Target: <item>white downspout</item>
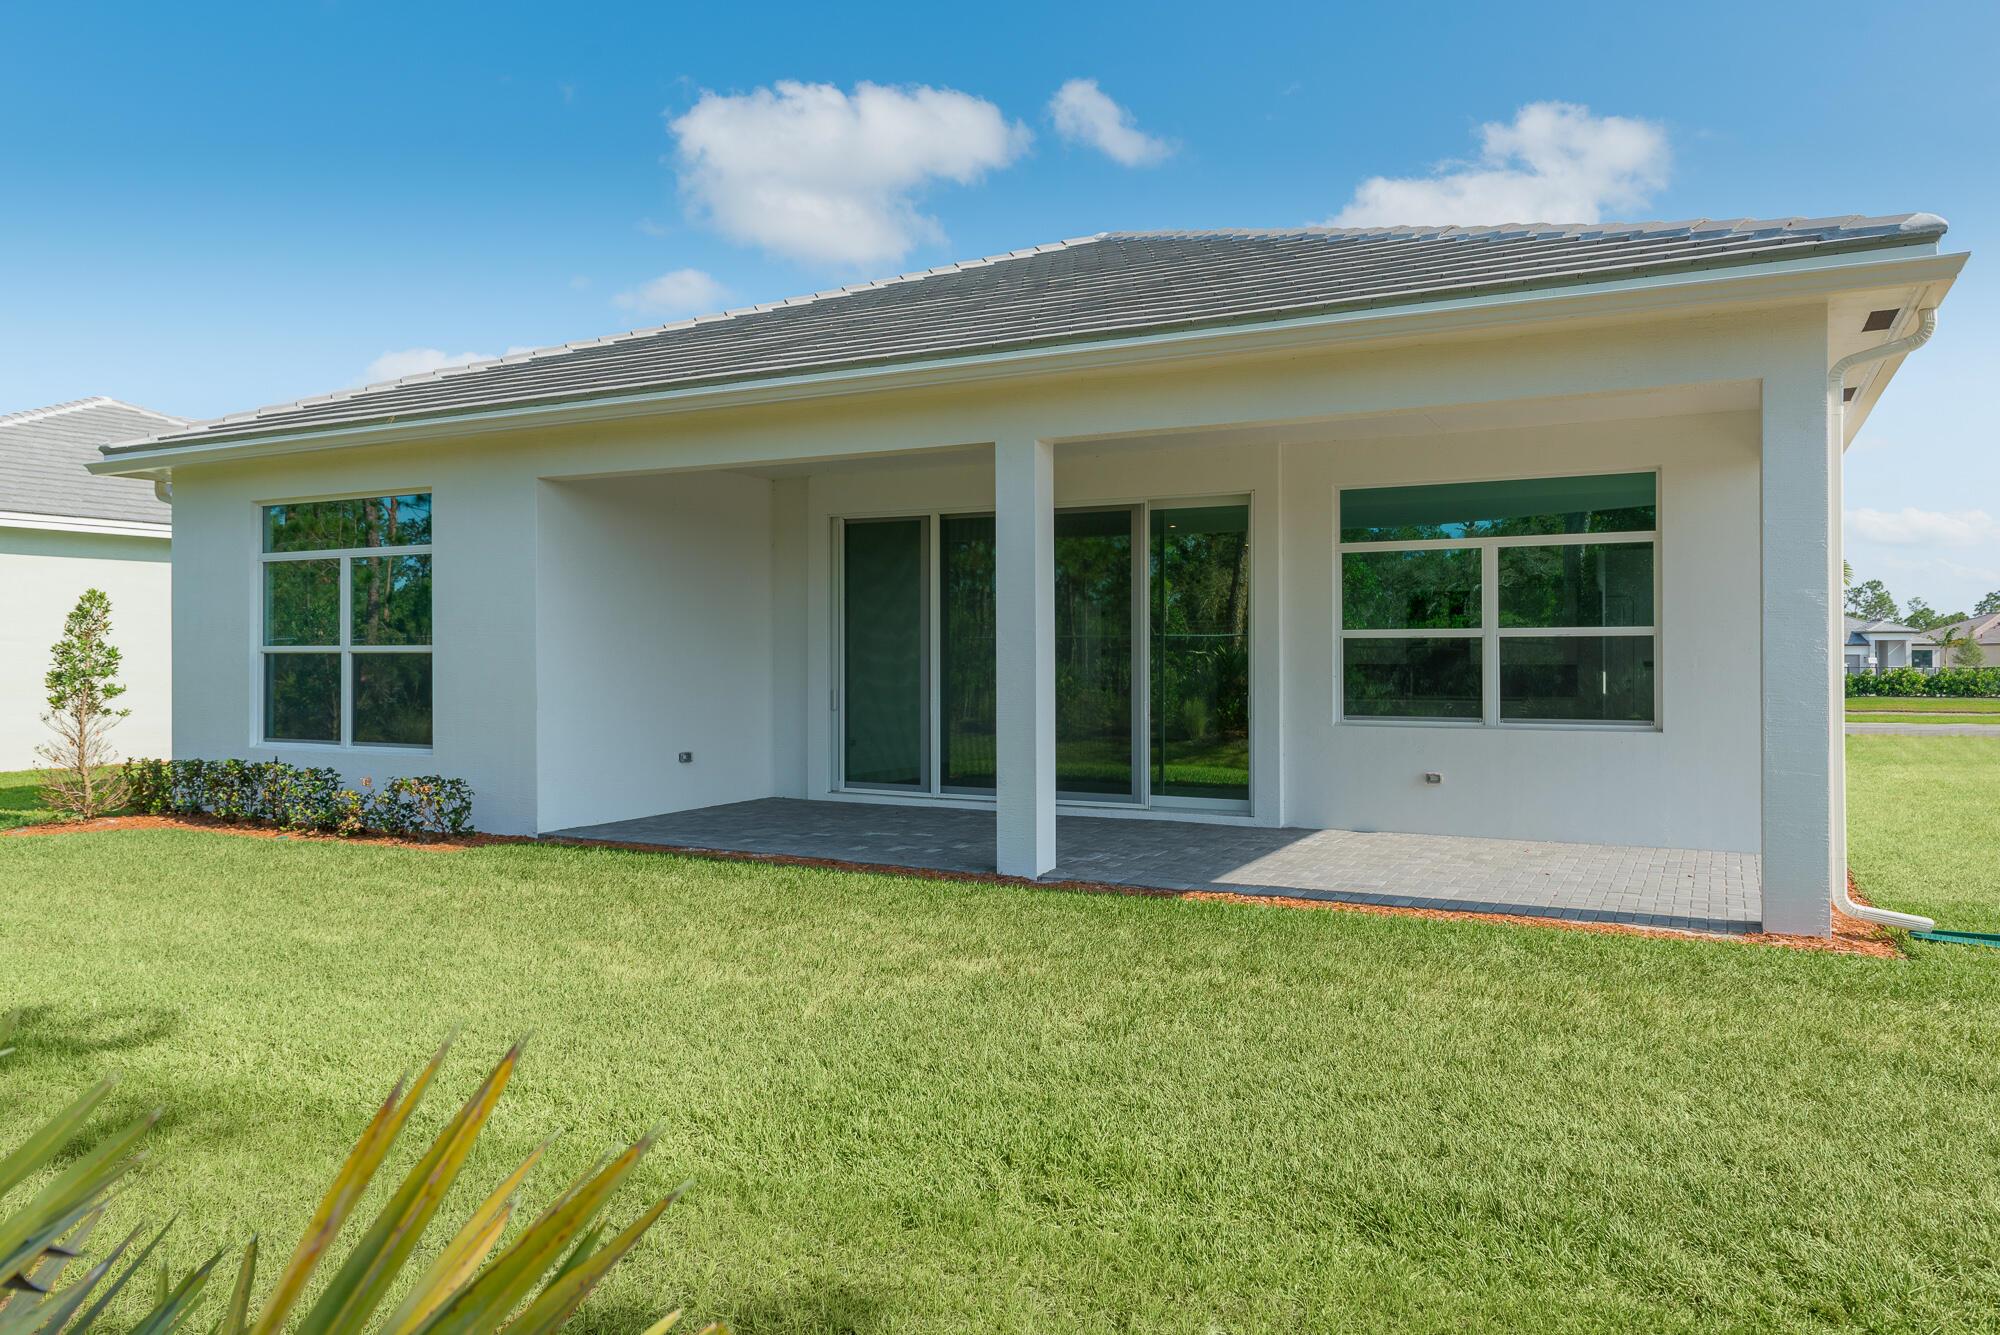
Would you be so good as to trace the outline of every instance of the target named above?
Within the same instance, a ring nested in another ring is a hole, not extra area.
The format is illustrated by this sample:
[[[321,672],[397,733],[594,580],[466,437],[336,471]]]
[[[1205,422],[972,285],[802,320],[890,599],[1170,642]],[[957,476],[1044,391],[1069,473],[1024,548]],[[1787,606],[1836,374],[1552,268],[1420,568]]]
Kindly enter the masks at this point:
[[[172,506],[172,483],[170,478],[156,478],[153,482],[153,488],[156,497],[161,503]]]
[[[1844,449],[1844,380],[1847,372],[1857,365],[1912,351],[1924,345],[1935,332],[1938,311],[1933,307],[1920,310],[1918,328],[1908,336],[1850,354],[1836,362],[1828,373],[1827,391],[1828,397],[1829,467],[1840,468]],[[1855,903],[1849,894],[1845,867],[1838,868],[1832,902],[1843,912],[1869,922],[1919,932],[1935,930],[1935,920],[1918,915],[1897,912]],[[1877,647],[1878,671],[1880,651]]]

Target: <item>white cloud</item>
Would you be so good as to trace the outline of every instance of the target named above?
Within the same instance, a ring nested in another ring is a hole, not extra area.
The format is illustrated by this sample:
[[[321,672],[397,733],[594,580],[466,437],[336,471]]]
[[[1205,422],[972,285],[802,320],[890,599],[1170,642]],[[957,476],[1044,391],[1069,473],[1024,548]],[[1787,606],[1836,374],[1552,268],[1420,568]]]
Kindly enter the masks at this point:
[[[492,360],[497,354],[476,352],[449,353],[433,348],[412,348],[383,353],[368,365],[359,383],[374,384],[479,361]],[[503,355],[510,356],[533,350],[524,346],[510,346]]]
[[[725,303],[729,292],[722,284],[705,272],[689,267],[664,274],[632,290],[617,294],[613,299],[614,304],[622,308],[672,316],[682,316],[713,311]]]
[[[1671,158],[1666,132],[1658,123],[1617,116],[1594,116],[1587,107],[1563,102],[1537,102],[1521,107],[1511,123],[1487,123],[1480,128],[1481,152],[1476,162],[1445,162],[1429,177],[1367,179],[1332,223],[1339,226],[1494,224],[1513,222],[1596,223],[1607,214],[1639,210],[1667,182]]]
[[[1845,511],[1846,532],[1853,538],[1884,545],[1968,548],[2000,542],[2000,522],[1981,509],[1947,512],[1905,507],[1894,512],[1865,508]]]
[[[1103,92],[1094,79],[1077,78],[1064,83],[1051,100],[1048,109],[1059,133],[1067,140],[1095,148],[1122,165],[1133,167],[1152,165],[1164,160],[1173,150],[1171,143],[1138,130],[1134,115]]]
[[[851,94],[831,85],[782,81],[771,87],[729,96],[708,92],[668,126],[677,139],[682,187],[694,211],[726,236],[791,258],[813,262],[860,265],[900,259],[919,243],[943,239],[938,222],[917,210],[915,196],[934,180],[966,184],[1017,159],[1032,136],[988,101],[949,89],[858,84]]]

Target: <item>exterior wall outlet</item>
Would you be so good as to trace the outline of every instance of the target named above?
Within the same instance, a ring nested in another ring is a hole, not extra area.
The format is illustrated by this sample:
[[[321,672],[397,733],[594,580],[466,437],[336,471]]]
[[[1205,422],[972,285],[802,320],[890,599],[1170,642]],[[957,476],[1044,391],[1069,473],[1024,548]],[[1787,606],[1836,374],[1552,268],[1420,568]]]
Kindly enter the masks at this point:
[[[1442,781],[1442,776],[1440,772],[1433,771],[1424,773],[1424,781],[1426,785],[1434,786],[1441,785]]]
[[[693,753],[690,751],[680,751],[678,754],[678,762],[684,764],[691,763],[693,759]]]

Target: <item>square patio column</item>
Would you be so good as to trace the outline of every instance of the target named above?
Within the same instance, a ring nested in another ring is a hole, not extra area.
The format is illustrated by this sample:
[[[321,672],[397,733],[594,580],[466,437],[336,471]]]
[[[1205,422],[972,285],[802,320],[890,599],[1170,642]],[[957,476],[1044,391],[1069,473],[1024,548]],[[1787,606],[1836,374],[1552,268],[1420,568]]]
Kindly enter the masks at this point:
[[[1823,936],[1831,933],[1830,898],[1846,867],[1844,735],[1840,532],[1841,450],[1834,435],[1823,332],[1778,374],[1765,377],[1762,387],[1761,697],[1762,701],[1761,850],[1763,925],[1768,932]]]
[[[1054,453],[1048,441],[1012,436],[994,444],[996,539],[996,850],[998,870],[1005,875],[1036,877],[1053,870],[1056,860],[1055,765]]]

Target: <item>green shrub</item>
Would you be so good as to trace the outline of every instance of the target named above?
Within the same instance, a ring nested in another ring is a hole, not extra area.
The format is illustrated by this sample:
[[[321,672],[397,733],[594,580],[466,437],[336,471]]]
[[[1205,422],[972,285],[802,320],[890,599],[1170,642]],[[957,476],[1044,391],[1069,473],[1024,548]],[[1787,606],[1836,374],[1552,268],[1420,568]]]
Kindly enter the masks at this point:
[[[1884,673],[1850,674],[1846,676],[1846,696],[1854,698],[1877,697],[2000,697],[2000,668],[1972,667],[1950,667],[1928,674],[1907,668],[1897,668]]]
[[[206,815],[229,821],[268,821],[288,828],[351,835],[366,833],[427,836],[461,835],[471,831],[473,791],[465,780],[436,775],[393,777],[378,786],[365,777],[357,787],[346,786],[339,771],[330,767],[298,767],[275,761],[138,759],[127,762],[123,769],[131,808],[143,814]]]

